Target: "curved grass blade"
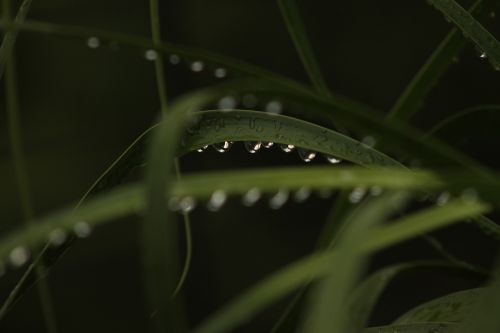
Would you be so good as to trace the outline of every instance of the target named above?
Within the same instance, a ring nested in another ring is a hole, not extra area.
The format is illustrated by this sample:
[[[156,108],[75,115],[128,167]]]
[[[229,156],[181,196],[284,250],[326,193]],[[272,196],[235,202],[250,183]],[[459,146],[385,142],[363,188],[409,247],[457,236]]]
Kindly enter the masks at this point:
[[[305,29],[304,24],[301,18],[299,9],[295,0],[278,0],[279,7],[284,19],[289,33],[292,38],[295,47],[297,51],[309,77],[317,91],[324,96],[328,96],[330,95],[328,87],[321,72]]]
[[[334,267],[313,289],[309,299],[309,304],[299,331],[323,333],[330,332],[358,332],[364,327],[359,327],[359,322],[351,321],[352,317],[349,317],[345,303],[365,267],[367,258],[356,253],[359,245],[358,240],[362,235],[369,233],[373,228],[386,220],[393,212],[406,204],[410,197],[407,193],[401,192],[385,193],[382,197],[366,201],[355,210],[342,224],[346,226],[339,238],[339,243],[336,257],[331,257],[330,267]]]
[[[500,70],[500,44],[496,38],[489,32],[468,12],[455,1],[453,0],[428,0],[431,4],[453,22],[463,33],[466,37],[472,40],[484,55],[484,57],[488,58],[495,70]]]
[[[195,333],[217,333],[227,332],[246,321],[262,309],[281,297],[311,280],[325,276],[333,269],[331,265],[333,259],[337,257],[338,249],[322,253],[318,253],[294,263],[268,277],[241,295],[211,316],[196,329]],[[445,206],[428,209],[401,219],[390,225],[379,227],[374,231],[364,235],[358,239],[357,255],[366,255],[407,239],[418,234],[441,227],[468,216],[472,216],[486,212],[489,208],[481,204],[464,202],[460,200],[449,203]]]
[[[476,289],[464,290],[443,296],[422,304],[412,309],[405,313],[393,322],[393,324],[400,325],[425,322],[463,322],[472,311],[477,304],[480,296],[484,291],[484,288],[478,288]]]
[[[435,133],[439,131],[443,128],[456,121],[462,118],[478,112],[491,111],[500,111],[500,105],[480,105],[474,107],[468,108],[454,114],[444,119],[431,128],[424,136],[424,137],[435,135]]]
[[[185,151],[184,146],[189,142],[189,150],[193,145],[199,147],[231,139],[231,141],[268,141],[285,144],[290,144],[309,149],[325,154],[329,154],[354,163],[368,167],[383,166],[402,166],[401,164],[382,153],[344,135],[329,129],[291,117],[260,112],[240,110],[232,110],[228,111],[206,111],[197,113],[198,123],[188,129],[181,145],[181,153]]]
[[[2,79],[5,69],[7,63],[12,54],[14,47],[18,34],[18,29],[14,28],[9,29],[5,32],[0,49],[0,80]],[[14,24],[17,25],[22,24],[25,20],[31,6],[32,0],[24,0],[21,4],[14,20]],[[3,8],[3,12],[2,19],[5,21],[10,23],[10,3],[6,0],[2,1]]]
[[[457,57],[467,44],[467,40],[458,28],[453,28],[438,46],[413,78],[397,100],[387,116],[388,120],[397,119],[406,122],[421,108],[424,100],[434,85],[444,74],[451,65],[455,57]],[[484,16],[484,8],[488,6],[489,1],[477,0],[469,10],[470,14]]]

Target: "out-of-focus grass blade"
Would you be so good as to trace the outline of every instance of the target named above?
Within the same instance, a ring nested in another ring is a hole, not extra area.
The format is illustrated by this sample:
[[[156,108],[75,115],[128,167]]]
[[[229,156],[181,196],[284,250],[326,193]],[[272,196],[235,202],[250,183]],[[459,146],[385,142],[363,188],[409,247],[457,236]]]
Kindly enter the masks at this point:
[[[401,208],[410,199],[409,195],[403,192],[392,192],[377,198],[372,198],[358,207],[353,214],[346,218],[350,221],[343,223],[346,227],[339,240],[339,246],[335,256],[329,264],[332,268],[329,274],[314,287],[309,298],[309,305],[304,316],[300,331],[321,333],[332,332],[351,332],[355,333],[360,331],[359,323],[350,320],[355,318],[349,317],[345,303],[364,268],[366,263],[366,258],[357,254],[358,240],[362,235],[369,233],[372,228],[385,220],[397,209]]]
[[[321,72],[305,29],[296,0],[278,0],[279,7],[283,16],[288,30],[297,51],[311,81],[318,92],[325,96],[329,96],[329,90]]]
[[[500,265],[497,264],[495,275],[489,283],[480,294],[477,299],[477,304],[471,311],[466,314],[466,318],[463,324],[459,325],[452,333],[474,333],[478,332],[485,333],[496,333],[500,331],[500,317],[498,313],[500,306]]]
[[[425,262],[421,261],[410,262],[389,266],[381,269],[372,274],[356,287],[349,299],[347,303],[347,308],[348,314],[352,323],[356,323],[356,326],[351,329],[354,332],[358,331],[364,327],[368,321],[371,314],[380,296],[390,282],[398,275],[409,270],[419,269],[436,268],[464,269],[463,267],[452,264],[446,262],[432,261]],[[447,318],[432,320],[426,317],[415,320],[394,321],[394,324],[406,324],[428,322],[448,322]]]
[[[489,32],[468,12],[455,1],[453,0],[429,0],[430,3],[440,11],[459,28],[466,37],[473,41],[482,53],[480,57],[487,57],[491,63],[495,70],[500,70],[500,44],[496,38]]]
[[[0,47],[0,81],[5,71],[5,67],[8,60],[11,55],[13,48],[17,38],[18,32],[19,31],[15,28],[8,30],[5,34],[3,38],[2,43]],[[22,24],[25,20],[31,6],[32,0],[24,0],[19,8],[18,12],[14,21],[15,24]]]
[[[466,317],[472,312],[473,308],[477,305],[480,295],[484,292],[483,288],[464,290],[443,296],[422,304],[412,309],[405,313],[392,323],[396,325],[400,325],[424,322],[463,322]]]
[[[423,102],[435,83],[441,78],[452,63],[454,58],[457,57],[467,44],[467,40],[458,28],[453,28],[447,35],[416,74],[399,97],[387,116],[388,120],[397,119],[401,121],[409,121],[412,116],[422,107]],[[482,14],[490,1],[477,0],[469,10],[474,15]]]
[[[227,305],[211,316],[196,329],[195,333],[216,333],[228,332],[249,319],[268,305],[304,284],[328,274],[335,266],[331,267],[332,259],[337,258],[340,247],[336,250],[316,254],[290,265],[267,278],[239,296]],[[489,207],[485,205],[459,200],[451,202],[446,206],[427,209],[399,220],[390,225],[379,227],[374,231],[359,238],[356,255],[365,255],[402,241],[414,236],[452,223],[457,220],[487,212]]]

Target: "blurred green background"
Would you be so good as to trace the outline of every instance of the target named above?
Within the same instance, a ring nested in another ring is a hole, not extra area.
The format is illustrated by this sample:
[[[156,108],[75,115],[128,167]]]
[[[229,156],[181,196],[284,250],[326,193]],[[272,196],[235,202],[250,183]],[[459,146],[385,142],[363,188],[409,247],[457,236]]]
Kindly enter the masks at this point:
[[[129,144],[158,117],[159,105],[152,62],[144,60],[144,51],[117,44],[102,43],[97,49],[88,48],[86,40],[23,32],[18,40],[16,53],[24,146],[27,155],[31,190],[38,216],[75,203],[98,176]],[[333,91],[387,111],[412,77],[451,28],[441,15],[423,0],[343,1],[312,1],[299,1],[305,23],[325,77]],[[194,325],[240,292],[276,269],[311,251],[335,197],[323,199],[316,196],[303,205],[290,203],[274,212],[263,201],[251,209],[243,206],[233,197],[219,213],[207,212],[201,204],[192,215],[194,246],[193,263],[185,289],[189,321]],[[98,227],[89,239],[79,241],[52,270],[49,280],[60,332],[144,332],[148,326],[140,277],[137,216]],[[217,52],[256,64],[305,82],[307,78],[292,44],[275,1],[183,0],[160,0],[163,36],[166,40]],[[487,62],[479,59],[470,45],[431,93],[424,108],[412,123],[424,130],[447,116],[467,107],[500,102],[500,74],[493,71]],[[149,36],[149,10],[147,0],[34,0],[28,19],[117,31]],[[372,320],[374,324],[384,324],[420,301],[455,290],[478,286],[480,278],[442,271],[423,271],[402,276],[384,293],[383,304]],[[485,112],[465,119],[440,133],[441,137],[493,168],[500,166],[498,154],[500,117],[494,112]],[[220,154],[212,150],[187,155],[180,160],[184,171],[207,170],[301,164],[297,154],[284,154],[276,148],[249,155],[240,144],[236,144],[227,154]],[[0,112],[0,232],[5,233],[21,226],[22,220],[9,143],[2,81]],[[488,265],[495,247],[472,226],[458,226],[435,233],[458,255]],[[33,289],[0,324],[0,332],[44,332],[36,293]],[[187,91],[217,82],[210,72],[192,73],[186,64],[166,66],[169,100]],[[436,254],[420,239],[378,254],[372,267],[410,259],[436,258]],[[271,308],[237,332],[269,332],[286,301]],[[0,281],[0,299],[4,300],[22,272],[11,270]],[[500,33],[499,17],[483,23],[498,37]],[[475,246],[464,248],[459,240],[467,233]],[[326,163],[318,159],[313,164]]]

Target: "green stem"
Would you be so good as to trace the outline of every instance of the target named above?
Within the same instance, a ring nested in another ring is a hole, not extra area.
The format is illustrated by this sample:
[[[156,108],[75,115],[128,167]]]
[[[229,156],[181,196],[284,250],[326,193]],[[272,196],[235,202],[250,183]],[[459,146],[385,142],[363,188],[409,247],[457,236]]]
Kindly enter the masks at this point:
[[[5,76],[6,103],[8,127],[10,144],[13,155],[13,162],[15,170],[15,175],[24,219],[26,226],[31,225],[35,215],[31,196],[26,160],[23,149],[17,85],[16,63],[14,55],[14,45],[16,33],[8,31],[2,44],[3,65],[5,63]],[[56,333],[57,331],[53,310],[52,302],[47,281],[44,278],[44,269],[43,264],[39,263],[34,266],[35,272],[37,277],[40,281],[37,288],[47,332],[52,333]],[[10,21],[11,15],[10,0],[3,0],[3,16],[5,20]],[[0,319],[6,314],[4,309],[8,309],[10,304],[16,297],[9,297],[3,306],[0,312]],[[29,8],[30,0],[23,2],[20,9],[20,13],[25,15]],[[16,294],[15,290],[10,294]]]

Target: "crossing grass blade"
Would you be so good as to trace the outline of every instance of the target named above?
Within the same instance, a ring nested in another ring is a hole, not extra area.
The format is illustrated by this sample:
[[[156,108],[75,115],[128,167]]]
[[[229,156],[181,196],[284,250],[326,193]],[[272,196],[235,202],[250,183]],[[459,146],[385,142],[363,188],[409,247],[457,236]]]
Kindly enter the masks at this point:
[[[423,102],[435,84],[445,73],[467,44],[467,40],[463,35],[459,29],[455,28],[450,31],[415,75],[397,100],[387,116],[388,120],[397,119],[401,121],[408,121],[422,108]],[[487,11],[486,8],[490,7],[492,1],[477,0],[468,11],[473,15],[486,16]]]
[[[481,57],[487,57],[491,64],[495,70],[500,70],[500,44],[496,38],[487,30],[468,12],[455,1],[453,0],[430,0],[429,2],[437,9],[440,11],[458,27],[466,37],[475,43],[481,53]]]
[[[338,249],[312,255],[284,268],[265,279],[249,290],[241,294],[234,300],[204,321],[194,332],[199,333],[220,333],[230,331],[251,318],[257,313],[270,304],[309,281],[325,276],[335,268],[331,266],[333,260],[338,257]],[[442,207],[431,208],[405,217],[386,226],[382,226],[371,232],[362,236],[357,239],[359,245],[356,254],[361,255],[367,255],[383,248],[403,241],[418,234],[442,227],[463,218],[487,212],[489,207],[481,204],[464,202],[459,200]]]
[[[367,258],[357,254],[358,239],[383,222],[397,209],[401,209],[410,198],[408,194],[403,192],[385,193],[382,197],[367,200],[355,210],[351,216],[347,217],[348,221],[341,223],[346,226],[340,237],[336,255],[328,265],[333,269],[313,287],[299,332],[350,332],[357,333],[364,327],[359,327],[359,322],[351,320],[345,304],[349,295],[356,284],[365,267]]]
[[[330,95],[328,87],[321,71],[305,29],[296,0],[278,0],[279,7],[286,24],[289,33],[292,38],[295,47],[299,55],[303,65],[307,73],[315,88],[321,95],[326,96]]]

